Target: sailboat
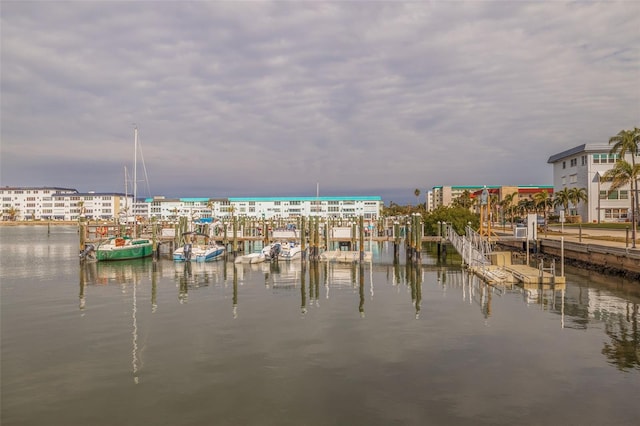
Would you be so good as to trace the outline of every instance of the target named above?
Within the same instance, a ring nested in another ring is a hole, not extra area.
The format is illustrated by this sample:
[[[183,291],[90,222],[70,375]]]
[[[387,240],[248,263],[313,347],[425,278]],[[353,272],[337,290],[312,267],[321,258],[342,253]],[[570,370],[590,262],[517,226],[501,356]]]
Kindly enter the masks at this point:
[[[153,255],[153,243],[150,239],[138,238],[136,234],[136,225],[132,224],[133,235],[113,237],[99,243],[95,249],[95,258],[99,261],[124,260],[142,258]],[[134,126],[134,156],[133,199],[135,204],[137,197],[136,173],[137,163],[138,139],[138,129]]]

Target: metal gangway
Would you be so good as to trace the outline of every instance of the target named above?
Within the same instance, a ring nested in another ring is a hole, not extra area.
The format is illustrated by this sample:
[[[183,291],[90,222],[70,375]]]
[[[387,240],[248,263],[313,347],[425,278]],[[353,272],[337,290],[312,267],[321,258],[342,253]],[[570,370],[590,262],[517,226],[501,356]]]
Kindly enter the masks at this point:
[[[463,265],[465,264],[469,267],[483,267],[491,264],[490,260],[488,255],[493,251],[490,241],[482,236],[468,225],[466,228],[466,235],[458,235],[451,226],[447,227],[447,237],[456,250],[462,256]]]

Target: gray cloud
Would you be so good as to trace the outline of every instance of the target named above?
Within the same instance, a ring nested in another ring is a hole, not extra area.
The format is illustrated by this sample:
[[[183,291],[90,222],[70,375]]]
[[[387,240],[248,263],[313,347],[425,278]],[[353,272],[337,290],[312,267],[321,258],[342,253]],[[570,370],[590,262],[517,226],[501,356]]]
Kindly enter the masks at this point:
[[[51,185],[101,191],[121,191],[124,166],[132,167],[133,122],[138,124],[152,195],[185,196],[314,195],[317,182],[325,195],[382,195],[386,202],[414,202],[413,189],[450,184],[551,184],[551,168],[545,162],[550,155],[584,142],[605,142],[620,130],[640,126],[640,33],[637,28],[640,4],[634,2],[580,3],[548,2],[387,3],[325,2],[72,2],[2,2],[1,33],[1,177],[2,185]]]

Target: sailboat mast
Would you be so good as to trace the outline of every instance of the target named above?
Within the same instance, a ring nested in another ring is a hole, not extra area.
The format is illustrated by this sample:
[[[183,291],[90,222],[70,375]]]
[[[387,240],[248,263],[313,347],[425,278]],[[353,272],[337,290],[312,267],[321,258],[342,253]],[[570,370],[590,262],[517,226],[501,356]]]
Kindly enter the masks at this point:
[[[125,164],[124,169],[124,179],[125,199],[125,211],[128,219],[128,189],[127,172],[127,168]]]
[[[137,127],[138,126],[134,127],[134,160],[133,183],[133,195],[134,205],[135,205],[137,198],[137,157],[138,131]]]

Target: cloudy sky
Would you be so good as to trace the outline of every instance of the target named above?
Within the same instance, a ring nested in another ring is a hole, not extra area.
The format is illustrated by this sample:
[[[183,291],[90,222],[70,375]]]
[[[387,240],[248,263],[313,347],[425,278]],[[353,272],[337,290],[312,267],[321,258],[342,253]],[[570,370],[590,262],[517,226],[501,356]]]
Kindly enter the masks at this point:
[[[423,192],[437,185],[552,185],[549,156],[583,143],[607,143],[610,136],[640,124],[640,2],[411,2],[306,2],[41,1],[1,1],[1,186],[67,186],[82,191],[124,192],[124,167],[133,172],[134,122],[138,128],[147,180],[140,161],[138,168],[138,194],[191,197],[314,196],[319,183],[320,195],[381,195],[386,204],[415,202],[414,188]]]

